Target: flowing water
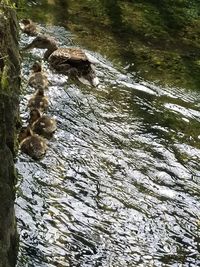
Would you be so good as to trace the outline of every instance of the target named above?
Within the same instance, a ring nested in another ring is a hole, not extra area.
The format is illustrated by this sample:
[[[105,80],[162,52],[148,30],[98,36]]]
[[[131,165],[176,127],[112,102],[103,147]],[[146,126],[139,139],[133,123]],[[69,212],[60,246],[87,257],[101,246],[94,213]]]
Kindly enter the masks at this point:
[[[50,85],[47,94],[50,100],[50,106],[48,114],[56,118],[59,127],[53,138],[48,143],[49,148],[45,157],[40,161],[35,161],[23,154],[19,154],[16,165],[19,175],[16,210],[20,240],[18,267],[68,267],[96,267],[188,266],[200,266],[199,250],[200,208],[200,127],[200,96],[198,92],[177,88],[162,88],[146,82],[137,82],[133,74],[127,73],[126,68],[120,70],[98,53],[84,50],[93,58],[100,84],[96,89],[70,80],[65,76],[59,75],[49,69],[48,63],[44,62],[44,67],[48,74]],[[30,68],[34,61],[41,58],[44,51],[35,49],[30,52],[24,53],[22,66],[23,88],[21,99],[21,114],[24,124],[28,118],[27,101],[34,90],[26,85]],[[42,31],[55,36],[59,41],[59,45],[74,44],[73,36],[62,27],[39,25]],[[21,47],[33,39],[22,34],[20,43]]]

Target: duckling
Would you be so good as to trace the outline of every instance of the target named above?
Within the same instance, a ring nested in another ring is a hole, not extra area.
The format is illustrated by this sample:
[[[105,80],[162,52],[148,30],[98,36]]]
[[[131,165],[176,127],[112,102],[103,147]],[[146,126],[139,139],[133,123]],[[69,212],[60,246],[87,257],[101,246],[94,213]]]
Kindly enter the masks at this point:
[[[51,138],[56,130],[57,128],[57,124],[54,118],[52,118],[46,115],[41,115],[41,113],[39,109],[33,109],[30,111],[30,115],[29,124],[30,126],[33,131],[34,132],[47,138]]]
[[[97,86],[99,82],[96,76],[95,72],[94,67],[84,52],[79,48],[58,48],[56,41],[52,38],[44,35],[40,35],[35,38],[30,44],[26,46],[23,50],[28,50],[34,48],[47,49],[44,54],[44,59],[49,61],[51,67],[58,71],[60,73],[65,74],[69,74],[71,69],[73,69],[73,72],[79,80],[83,83],[83,79],[78,78],[84,77],[92,86]]]
[[[38,34],[36,25],[35,24],[31,19],[22,19],[21,22],[21,30],[25,33],[30,36],[34,36]]]
[[[35,94],[30,98],[28,102],[28,106],[30,109],[34,109],[36,108],[42,111],[46,110],[48,108],[49,104],[48,98],[44,95],[44,88],[42,86],[38,86],[38,88]]]
[[[42,71],[42,68],[41,63],[37,62],[35,62],[32,67],[32,72],[29,78],[28,83],[31,86],[35,88],[37,88],[39,86],[43,87],[45,89],[49,88],[48,87],[49,82],[48,81],[46,74]]]
[[[27,127],[23,127],[20,132],[18,137],[19,143],[20,148],[22,152],[28,155],[34,159],[40,159],[45,155],[47,148],[46,140],[42,137],[36,134],[35,135],[29,126]]]

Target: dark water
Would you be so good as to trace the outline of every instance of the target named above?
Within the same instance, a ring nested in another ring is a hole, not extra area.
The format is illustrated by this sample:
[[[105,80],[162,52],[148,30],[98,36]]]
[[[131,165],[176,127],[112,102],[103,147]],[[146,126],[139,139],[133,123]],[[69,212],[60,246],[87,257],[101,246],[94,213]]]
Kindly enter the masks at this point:
[[[53,139],[49,141],[49,148],[47,154],[43,160],[36,162],[24,154],[20,154],[16,165],[19,175],[19,180],[16,204],[16,211],[20,236],[20,249],[18,267],[68,267],[84,267],[183,266],[199,266],[200,195],[200,96],[198,92],[185,90],[184,88],[162,88],[146,82],[137,83],[133,74],[127,73],[126,68],[119,70],[101,55],[91,51],[87,51],[96,62],[97,75],[100,81],[98,88],[92,88],[70,81],[65,77],[51,71],[46,62],[43,63],[51,84],[47,93],[50,100],[50,108],[48,113],[57,119],[58,129]],[[43,51],[34,49],[32,52],[24,54],[22,69],[23,85],[24,91],[21,98],[21,115],[24,123],[29,115],[25,106],[33,90],[26,85],[30,67],[35,60],[42,57]],[[74,37],[62,27],[54,26],[45,27],[39,24],[41,30],[56,36],[61,45],[74,44]],[[21,34],[21,48],[33,38]]]

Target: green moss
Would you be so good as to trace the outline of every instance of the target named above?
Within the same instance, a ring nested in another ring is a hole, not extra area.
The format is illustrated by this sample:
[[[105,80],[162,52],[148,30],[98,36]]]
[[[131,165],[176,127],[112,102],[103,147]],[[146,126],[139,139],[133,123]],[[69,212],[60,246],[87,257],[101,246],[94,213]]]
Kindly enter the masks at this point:
[[[3,69],[3,71],[1,77],[1,86],[2,90],[7,92],[8,94],[10,85],[9,78],[9,69],[8,65],[5,65]]]
[[[14,4],[12,0],[1,0],[1,5],[4,6],[12,8],[15,8],[15,2]]]
[[[15,148],[16,136],[16,128],[15,130],[16,118],[18,116],[18,106],[19,78],[20,73],[18,52],[17,39],[17,31],[15,26],[17,23],[16,18],[11,5],[9,4],[14,2],[3,0],[0,5],[1,12],[0,19],[0,34],[1,38],[0,51],[0,266],[9,267],[16,265],[18,240],[18,237],[16,229],[16,223],[14,215],[15,186],[17,177],[14,167],[13,156]]]

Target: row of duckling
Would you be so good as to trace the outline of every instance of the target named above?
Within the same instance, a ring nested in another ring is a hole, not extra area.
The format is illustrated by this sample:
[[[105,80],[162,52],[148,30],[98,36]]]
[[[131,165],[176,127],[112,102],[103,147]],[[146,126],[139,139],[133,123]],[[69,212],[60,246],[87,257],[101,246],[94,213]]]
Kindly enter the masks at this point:
[[[92,62],[91,62],[86,54],[82,49],[69,47],[59,48],[54,38],[39,33],[35,23],[28,19],[21,20],[22,28],[21,26],[22,31],[30,36],[36,36],[30,44],[23,48],[23,51],[27,51],[34,48],[42,49],[46,49],[44,56],[44,60],[47,60],[51,68],[52,68],[61,74],[67,75],[71,77],[76,78],[83,83],[88,85],[97,86],[99,82]],[[35,93],[30,99],[27,106],[30,108],[30,118],[28,124],[28,126],[24,127],[19,135],[19,139],[21,150],[34,158],[40,158],[45,154],[47,147],[45,138],[49,138],[56,129],[56,123],[54,119],[50,118],[46,115],[42,114],[48,107],[48,101],[43,91],[48,87],[48,80],[42,71],[40,64],[36,63],[33,66],[32,73],[29,79],[29,85],[37,89]]]
[[[55,119],[48,116],[43,113],[48,109],[49,103],[47,96],[45,96],[45,92],[48,88],[48,80],[46,76],[42,71],[41,63],[35,62],[32,67],[32,72],[27,83],[37,91],[33,94],[30,98],[27,105],[30,111],[28,125],[22,128],[19,134],[18,139],[21,151],[27,154],[34,159],[38,159],[42,158],[45,154],[48,147],[46,139],[52,138],[54,132],[56,131],[57,127]]]
[[[34,48],[42,49],[46,49],[44,56],[44,60],[48,61],[51,68],[57,71],[58,73],[70,76],[70,77],[78,79],[82,84],[88,85],[97,86],[99,83],[94,66],[94,62],[91,61],[83,50],[79,48],[69,47],[58,47],[56,40],[50,36],[42,34],[40,34],[35,24],[31,19],[25,19],[21,21],[22,26],[21,27],[22,31],[30,36],[36,36],[30,44],[23,48],[23,51],[27,51]]]

